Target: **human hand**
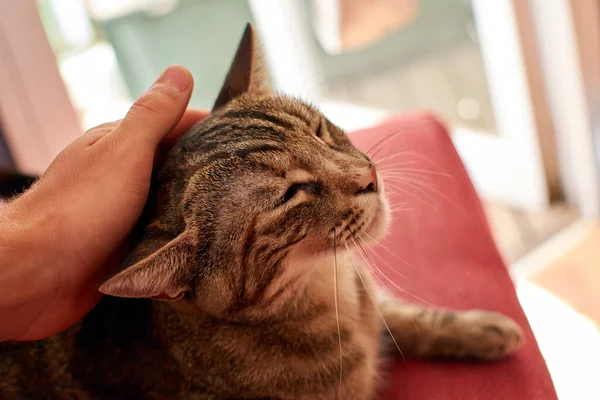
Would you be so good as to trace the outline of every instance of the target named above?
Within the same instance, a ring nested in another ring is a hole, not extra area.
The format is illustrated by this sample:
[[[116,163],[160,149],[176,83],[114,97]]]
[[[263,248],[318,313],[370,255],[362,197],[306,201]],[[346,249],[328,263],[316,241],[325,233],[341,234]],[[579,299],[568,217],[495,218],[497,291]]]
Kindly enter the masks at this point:
[[[161,149],[169,146],[195,123],[208,115],[207,111],[185,111],[192,93],[193,81],[191,74],[183,67],[173,66],[166,70],[150,89],[137,100],[123,120],[101,125],[92,129],[61,152],[40,179],[29,191],[0,210],[0,325],[0,340],[36,340],[58,333],[72,325],[85,315],[102,296],[96,288],[118,259],[125,240],[140,216],[148,195],[153,165]]]

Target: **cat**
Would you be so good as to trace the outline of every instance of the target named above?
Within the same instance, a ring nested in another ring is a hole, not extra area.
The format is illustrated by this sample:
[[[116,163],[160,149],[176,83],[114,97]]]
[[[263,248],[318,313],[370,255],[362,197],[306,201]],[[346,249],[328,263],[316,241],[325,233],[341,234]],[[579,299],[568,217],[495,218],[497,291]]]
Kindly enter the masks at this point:
[[[32,186],[34,182],[39,178],[31,175],[26,175],[10,169],[0,169],[0,202],[4,199],[9,199],[20,194],[27,189]]]
[[[499,359],[518,349],[524,334],[515,322],[500,314],[478,310],[460,311],[425,309],[380,295],[367,270],[353,261],[354,238],[382,238],[386,229],[388,210],[383,184],[372,161],[353,146],[344,133],[310,104],[270,92],[252,26],[248,25],[210,116],[192,128],[177,142],[153,180],[148,204],[136,230],[137,239],[122,265],[98,287],[106,296],[79,324],[56,336],[35,343],[0,343],[0,391],[2,399],[190,399],[371,400],[381,386],[384,359],[395,354],[407,357],[435,357]]]

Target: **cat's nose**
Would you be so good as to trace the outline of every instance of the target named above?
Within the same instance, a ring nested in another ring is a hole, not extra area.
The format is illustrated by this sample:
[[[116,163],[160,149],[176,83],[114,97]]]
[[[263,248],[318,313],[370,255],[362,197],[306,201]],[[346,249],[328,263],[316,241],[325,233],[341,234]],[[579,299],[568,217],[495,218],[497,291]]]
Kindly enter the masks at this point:
[[[367,169],[366,168],[356,181],[358,188],[356,194],[373,193],[377,192],[378,187],[377,183],[378,179],[377,178],[377,174],[375,166],[371,165]]]

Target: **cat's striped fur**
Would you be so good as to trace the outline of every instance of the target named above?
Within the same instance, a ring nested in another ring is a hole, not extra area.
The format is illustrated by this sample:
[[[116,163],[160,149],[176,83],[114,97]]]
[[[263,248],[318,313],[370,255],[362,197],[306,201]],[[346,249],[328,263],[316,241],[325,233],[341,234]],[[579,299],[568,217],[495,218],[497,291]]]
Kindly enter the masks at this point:
[[[26,175],[12,170],[4,169],[0,169],[0,202],[3,199],[8,200],[20,194],[31,186],[36,180],[38,178],[31,175]]]
[[[121,268],[99,288],[108,295],[80,324],[62,334],[38,343],[0,344],[0,391],[3,399],[295,399],[328,399],[367,400],[375,397],[386,347],[381,338],[385,330],[378,313],[379,308],[404,356],[433,356],[499,358],[515,350],[522,333],[513,321],[500,315],[480,311],[458,312],[424,309],[377,296],[367,270],[356,264],[346,249],[363,231],[376,238],[384,234],[387,204],[372,161],[352,146],[342,131],[327,120],[317,109],[296,100],[269,93],[259,69],[252,29],[247,29],[213,114],[181,138],[154,181],[146,212],[138,228],[138,240]]]

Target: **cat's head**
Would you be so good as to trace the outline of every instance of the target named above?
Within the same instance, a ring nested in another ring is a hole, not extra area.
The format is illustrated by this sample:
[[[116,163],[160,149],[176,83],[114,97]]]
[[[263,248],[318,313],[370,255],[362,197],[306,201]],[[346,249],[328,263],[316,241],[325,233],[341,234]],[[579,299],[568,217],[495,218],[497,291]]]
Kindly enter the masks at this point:
[[[346,249],[356,236],[366,240],[380,237],[386,228],[387,208],[375,167],[370,159],[354,147],[341,129],[332,124],[315,108],[300,101],[274,94],[268,88],[267,79],[261,64],[252,27],[248,25],[211,116],[185,134],[171,151],[153,186],[144,228],[139,241],[125,262],[126,268],[99,287],[103,293],[126,297],[146,297],[170,300],[186,298],[212,313],[219,314],[261,306],[273,301],[301,283],[322,260]]]

